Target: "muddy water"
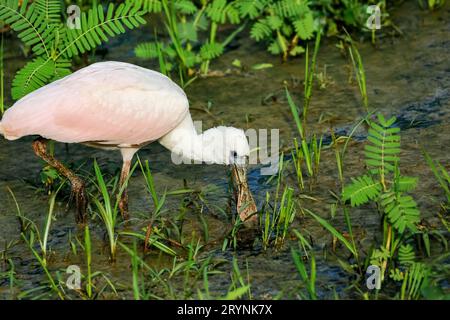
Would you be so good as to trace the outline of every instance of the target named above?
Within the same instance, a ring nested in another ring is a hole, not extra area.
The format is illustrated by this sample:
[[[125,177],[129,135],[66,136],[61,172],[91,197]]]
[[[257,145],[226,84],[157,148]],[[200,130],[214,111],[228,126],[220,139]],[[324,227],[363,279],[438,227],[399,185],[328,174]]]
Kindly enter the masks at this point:
[[[435,13],[421,12],[413,2],[404,4],[393,13],[393,20],[403,32],[403,36],[382,38],[375,47],[366,42],[359,45],[367,76],[367,85],[370,106],[388,116],[397,115],[402,132],[402,173],[419,177],[420,181],[415,196],[423,215],[433,227],[443,228],[436,215],[444,197],[431,172],[423,160],[420,150],[424,148],[438,161],[450,170],[450,124],[450,10],[449,5]],[[288,85],[295,100],[301,102],[304,58],[283,63],[244,37],[236,40],[235,48],[212,64],[212,70],[219,76],[198,79],[186,89],[191,104],[193,119],[202,120],[204,129],[219,124],[258,129],[280,129],[281,147],[289,147],[296,132],[284,94],[284,84]],[[298,289],[303,287],[295,270],[288,245],[278,252],[261,250],[258,244],[251,249],[220,251],[225,231],[229,229],[229,218],[216,209],[228,207],[227,169],[219,166],[173,165],[170,160],[170,153],[155,143],[139,152],[140,159],[149,159],[158,191],[182,189],[186,186],[202,191],[207,204],[204,214],[209,227],[209,239],[202,255],[227,262],[220,267],[226,274],[210,277],[211,290],[222,295],[228,288],[232,257],[237,256],[243,271],[248,262],[253,297],[258,298],[298,298]],[[364,113],[356,82],[350,82],[352,66],[348,58],[336,45],[336,39],[327,39],[321,47],[318,59],[318,72],[327,73],[323,88],[315,84],[309,115],[308,131],[329,137],[331,128],[339,135],[347,135]],[[32,154],[30,137],[13,142],[0,140],[0,245],[21,239],[15,205],[6,187],[13,191],[23,214],[42,225],[47,211],[47,196],[36,189],[41,162]],[[294,226],[312,238],[317,257],[318,293],[320,298],[332,298],[335,291],[341,298],[359,297],[346,290],[352,278],[341,269],[335,258],[324,252],[331,247],[331,236],[308,217],[298,217]],[[52,251],[50,270],[63,272],[70,263],[84,265],[82,254],[76,256],[70,253],[69,234],[81,236],[74,223],[72,210],[65,211],[67,198],[62,198],[57,206],[49,244]],[[109,263],[103,228],[98,218],[90,224],[95,244],[93,269],[103,271],[118,285],[121,297],[131,297],[130,260],[126,253],[121,252],[115,265]],[[322,155],[319,182],[309,194],[318,201],[302,200],[302,205],[326,218],[330,218],[330,206],[334,201],[329,191],[339,192],[336,163],[332,150],[325,150]],[[56,154],[61,159],[89,171],[95,157],[106,173],[115,174],[120,166],[120,155],[80,146],[70,146],[69,150],[56,144]],[[20,241],[5,252],[13,260],[21,290],[31,289],[45,282],[45,275],[25,245]],[[120,225],[118,229],[138,229],[148,222],[153,206],[141,175],[137,172],[130,180],[130,208],[134,219],[129,226]],[[365,206],[351,212],[359,244],[367,251],[380,238],[379,217],[373,207]],[[134,44],[146,40],[150,30],[141,29],[109,42],[104,60],[126,61],[152,68],[152,63],[138,60],[133,54]],[[362,149],[365,132],[362,128],[356,134],[345,158],[345,175],[347,179],[364,171]],[[253,165],[249,177],[251,188],[259,205],[263,204],[266,191],[274,191],[274,183],[267,183],[267,177],[260,175],[260,165]],[[11,83],[12,75],[23,63],[18,42],[8,39],[6,43],[6,84]],[[185,234],[202,234],[197,209],[187,211]],[[183,196],[170,196],[161,215],[172,220],[179,212]],[[150,265],[167,265],[169,259],[153,254],[145,259]],[[7,281],[0,278],[0,298],[10,298]],[[343,216],[339,212],[332,222],[338,228],[345,230]],[[251,66],[259,63],[271,63],[274,67],[262,70],[253,70]],[[296,179],[289,168],[285,173],[287,183],[294,185]],[[241,71],[231,64],[234,59],[239,59],[244,67]],[[210,103],[213,117],[200,110]],[[338,248],[338,255],[345,258],[347,252]],[[440,246],[432,249],[439,253]],[[101,60],[97,55],[91,60]]]

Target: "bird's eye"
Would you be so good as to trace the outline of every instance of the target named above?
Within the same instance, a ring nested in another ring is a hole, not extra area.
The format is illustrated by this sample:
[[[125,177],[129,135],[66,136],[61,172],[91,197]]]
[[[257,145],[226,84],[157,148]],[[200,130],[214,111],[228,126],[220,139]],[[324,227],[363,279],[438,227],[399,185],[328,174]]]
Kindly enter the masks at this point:
[[[234,158],[234,159],[238,157],[238,155],[236,151],[231,151],[230,153],[232,158]]]

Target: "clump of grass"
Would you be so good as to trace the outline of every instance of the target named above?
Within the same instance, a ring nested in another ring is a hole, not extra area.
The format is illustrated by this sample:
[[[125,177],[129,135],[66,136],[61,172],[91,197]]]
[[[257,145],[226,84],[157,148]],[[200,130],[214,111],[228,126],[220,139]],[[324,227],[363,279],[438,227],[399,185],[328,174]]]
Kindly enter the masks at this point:
[[[305,186],[303,172],[303,167],[306,167],[306,172],[310,179],[310,190],[312,187],[313,181],[318,177],[322,147],[323,135],[319,140],[315,134],[314,134],[310,140],[309,144],[307,143],[304,126],[305,125],[301,120],[298,113],[298,109],[293,100],[287,88],[285,90],[289,106],[295,122],[300,138],[301,142],[299,146],[298,140],[294,137],[294,147],[291,152],[298,183],[300,190],[304,190]]]
[[[221,300],[235,300],[244,298],[245,295],[250,300],[252,299],[251,288],[249,278],[248,263],[246,264],[247,268],[247,279],[245,279],[239,267],[237,258],[233,256],[232,265],[232,271],[230,272],[231,280],[230,286],[229,286],[225,295],[218,296],[218,297],[211,295],[210,290],[209,279],[208,275],[212,272],[208,272],[208,269],[204,268],[203,271],[203,283],[204,293],[199,288],[197,291],[198,299],[203,300],[210,300],[214,299]]]
[[[304,94],[303,115],[302,113],[303,119],[303,129],[306,125],[308,112],[312,95],[312,90],[314,77],[315,73],[317,56],[319,50],[321,38],[321,32],[319,31],[316,36],[314,49],[311,64],[309,64],[309,49],[308,45],[306,49],[305,60],[305,77]],[[303,135],[306,135],[306,132],[303,132]]]
[[[65,182],[60,184],[57,190],[50,195],[49,202],[49,207],[47,216],[45,222],[44,229],[41,231],[35,222],[24,216],[19,214],[19,218],[22,227],[25,223],[26,220],[32,228],[30,231],[30,243],[34,243],[34,240],[37,239],[41,250],[41,256],[43,265],[45,266],[47,265],[48,251],[48,240],[52,221],[54,220],[54,208],[57,194],[63,186]],[[28,228],[24,227],[23,229],[24,231]],[[18,206],[18,208],[20,214],[20,210]],[[16,201],[17,207],[18,205]]]
[[[284,242],[291,224],[292,224],[296,214],[295,203],[293,195],[294,191],[291,187],[285,187],[281,196],[281,199],[279,198],[282,180],[282,174],[284,166],[283,153],[280,158],[275,196],[273,201],[273,205],[271,205],[270,196],[269,192],[266,193],[266,202],[264,206],[263,213],[260,217],[260,224],[262,231],[262,239],[263,247],[266,249],[273,244],[277,248],[281,247]]]
[[[97,185],[99,189],[102,201],[96,197],[92,197],[92,199],[104,224],[105,225],[109,241],[110,251],[110,256],[111,260],[115,260],[117,244],[117,236],[115,231],[118,213],[118,200],[114,205],[111,198],[101,170],[98,165],[97,161],[94,161],[94,166],[95,174],[97,181]],[[120,199],[120,191],[118,197]]]
[[[354,70],[359,89],[362,99],[363,105],[366,111],[369,112],[369,106],[367,90],[366,77],[365,71],[361,56],[356,46],[350,38],[351,44],[348,49]]]
[[[433,160],[428,153],[424,150],[423,149],[423,154],[426,161],[428,165],[432,171],[443,191],[444,191],[447,198],[447,201],[449,205],[450,203],[450,175],[442,165],[438,162]]]
[[[291,254],[298,272],[305,284],[311,300],[317,300],[316,287],[316,263],[315,259],[314,254],[310,254],[309,261],[310,259],[310,270],[309,274],[301,256],[299,254],[294,248],[291,248]]]
[[[112,200],[102,173],[97,161],[94,161],[94,168],[96,180],[96,185],[100,193],[101,198],[94,195],[90,195],[96,207],[99,215],[105,226],[108,237],[110,249],[110,257],[113,262],[115,260],[117,245],[117,238],[118,236],[115,231],[117,223],[117,219],[118,215],[120,198],[128,184],[128,180],[133,173],[137,165],[137,162],[131,169],[126,181],[118,191],[114,201]]]
[[[24,233],[21,234],[22,238],[40,265],[46,275],[49,282],[49,286],[40,286],[27,291],[23,292],[19,295],[19,298],[26,296],[39,290],[46,289],[50,288],[61,300],[65,300],[65,295],[64,291],[56,279],[54,279],[47,266],[47,262],[45,257],[35,250],[34,246],[35,240],[35,236],[33,231],[31,230],[29,234],[29,238],[28,239]],[[46,291],[43,295],[47,295]],[[37,298],[35,295],[33,298]]]

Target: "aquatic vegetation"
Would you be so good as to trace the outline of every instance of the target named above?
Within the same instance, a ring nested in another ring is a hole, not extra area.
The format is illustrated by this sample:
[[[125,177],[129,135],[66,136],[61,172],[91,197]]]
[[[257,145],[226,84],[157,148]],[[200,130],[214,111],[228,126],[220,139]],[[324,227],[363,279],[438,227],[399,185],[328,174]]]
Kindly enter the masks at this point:
[[[314,77],[316,73],[315,71],[316,67],[316,62],[321,40],[321,31],[319,31],[316,38],[315,43],[314,49],[311,61],[309,64],[309,49],[308,45],[306,49],[305,60],[305,68],[304,91],[304,96],[303,111],[302,115],[303,119],[303,128],[305,128],[307,120],[308,111],[312,94],[312,90]],[[303,132],[303,135],[306,135],[306,132]]]
[[[295,122],[301,141],[301,145],[298,144],[297,138],[294,138],[294,147],[291,151],[291,153],[297,177],[298,185],[301,191],[305,188],[303,176],[303,164],[307,170],[306,172],[310,178],[310,190],[312,187],[313,181],[319,173],[319,169],[323,137],[318,140],[315,134],[313,134],[309,144],[306,139],[306,128],[305,130],[306,122],[305,113],[302,114],[303,120],[300,119],[297,106],[295,105],[289,92],[286,87],[286,94],[289,106]],[[308,110],[305,108],[304,112]]]
[[[423,154],[427,163],[432,171],[438,182],[441,187],[445,193],[447,200],[448,204],[450,204],[450,174],[443,166],[443,165],[438,162],[434,161],[426,151],[423,151]]]
[[[122,192],[113,162],[103,151],[96,151],[97,164],[80,162],[84,147],[56,148],[57,152],[74,158],[69,166],[90,182],[87,186],[91,201],[89,224],[77,229],[63,212],[68,196],[64,179],[50,167],[45,167],[40,177],[49,196],[48,208],[39,210],[47,196],[36,185],[40,178],[24,180],[22,173],[2,167],[0,259],[0,299],[133,299],[137,300],[190,299],[237,299],[241,300],[270,299],[448,299],[448,248],[450,181],[444,144],[434,141],[427,146],[427,139],[436,138],[446,123],[430,122],[414,112],[412,120],[402,104],[411,97],[394,99],[390,107],[387,96],[377,94],[377,101],[369,101],[367,94],[379,90],[380,76],[373,75],[374,88],[366,80],[367,63],[382,52],[371,55],[370,31],[362,26],[368,15],[365,9],[376,1],[308,1],[314,21],[314,33],[309,41],[299,39],[296,45],[305,48],[305,78],[295,76],[300,65],[293,61],[285,63],[258,51],[258,45],[245,43],[252,34],[242,31],[237,40],[224,45],[225,38],[248,27],[250,33],[256,22],[272,19],[267,7],[292,3],[296,0],[208,1],[173,1],[145,0],[139,8],[156,24],[154,33],[142,29],[124,40],[120,38],[101,49],[120,59],[125,59],[120,47],[130,54],[130,45],[148,36],[150,50],[155,50],[154,61],[166,75],[178,77],[185,87],[198,75],[203,77],[213,68],[233,68],[222,72],[227,78],[202,80],[187,91],[193,110],[199,111],[213,125],[220,125],[225,118],[241,112],[236,120],[240,126],[276,126],[280,129],[281,169],[274,176],[262,177],[257,164],[250,167],[250,185],[261,207],[257,230],[247,230],[241,220],[230,213],[234,207],[226,194],[227,182],[214,167],[205,167],[205,177],[197,178],[200,168],[166,166],[168,155],[157,148],[142,150],[133,168],[142,171],[131,178],[137,195],[133,202],[133,219],[121,225],[116,198]],[[323,84],[317,73],[317,53],[320,47],[321,59],[331,56],[327,71],[337,82],[317,95],[313,90]],[[334,38],[321,43],[325,36],[338,33],[343,25],[351,27],[355,39],[365,38],[358,46],[343,34],[340,49],[344,59],[335,51]],[[15,75],[9,72],[20,65],[8,42],[15,30],[5,32],[5,80]],[[380,289],[370,289],[366,283],[369,265],[379,267],[384,280]],[[2,162],[16,162],[11,157],[30,141],[3,144]],[[73,290],[67,286],[67,265],[80,267],[81,287]],[[201,56],[202,46],[213,43],[223,48],[217,56]],[[345,71],[349,66],[358,89],[345,86]],[[373,106],[382,106],[383,110],[398,115],[399,121],[382,117]],[[257,100],[265,95],[263,79],[272,80],[266,87],[272,93],[260,107]],[[278,39],[276,29],[259,43],[269,45]],[[88,11],[96,0],[76,0],[77,5]],[[153,163],[143,159],[154,149],[160,154]],[[86,52],[70,61],[74,65],[88,57]],[[239,23],[230,23],[228,11],[239,16]],[[193,55],[200,56],[190,68],[184,64]],[[192,25],[197,19],[196,40],[190,38]],[[229,50],[228,54],[214,66],[211,61]],[[2,109],[7,109],[11,96],[7,91]],[[360,100],[354,102],[352,89],[359,90]],[[408,81],[418,90],[421,83],[412,78]],[[421,17],[407,22],[419,23],[425,13],[417,9]],[[385,1],[379,1],[385,23]],[[39,172],[35,162],[26,171]],[[444,106],[448,98],[445,94],[438,104]],[[295,22],[286,17],[282,26]],[[405,2],[407,9],[419,5]],[[384,46],[393,44],[380,37]],[[428,149],[417,152],[421,143]],[[259,1],[269,6],[258,9]],[[405,72],[401,77],[407,79],[412,73]],[[422,56],[419,52],[408,57]],[[288,42],[292,39],[282,34]]]
[[[93,202],[98,210],[98,213],[105,225],[108,236],[110,248],[110,254],[111,260],[115,260],[116,251],[117,243],[117,236],[115,231],[119,209],[118,208],[121,194],[124,188],[118,192],[117,200],[112,202],[111,197],[106,184],[101,170],[96,161],[94,161],[94,166],[95,174],[97,181],[97,186],[100,192],[101,199],[94,196],[91,197]],[[126,187],[126,184],[123,186]]]
[[[294,262],[299,274],[306,285],[309,295],[310,300],[317,300],[317,295],[315,286],[316,282],[316,263],[315,259],[314,254],[311,254],[308,259],[310,260],[310,273],[308,276],[308,272],[302,258],[297,251],[293,248],[291,248],[291,252]]]
[[[385,280],[385,272],[390,268],[389,276],[392,280],[402,282],[400,299],[419,299],[421,289],[428,285],[427,280],[429,268],[422,263],[418,262],[415,256],[414,249],[408,241],[420,234],[428,251],[430,253],[428,235],[424,236],[422,231],[424,227],[420,226],[420,211],[415,201],[408,193],[415,189],[418,181],[415,177],[404,176],[400,174],[399,160],[400,146],[400,129],[393,126],[395,122],[395,116],[387,120],[380,114],[376,114],[379,122],[369,121],[369,134],[367,139],[370,143],[365,146],[366,163],[369,169],[368,174],[352,179],[352,183],[345,187],[342,194],[343,201],[349,200],[352,206],[359,206],[370,201],[376,201],[383,218],[383,243],[381,247],[373,250],[370,259],[371,265],[378,265],[381,269],[381,281]]]
[[[243,17],[249,16],[249,18],[255,21],[251,28],[251,37],[257,41],[263,41],[268,43],[267,51],[275,55],[281,55],[285,61],[289,56],[295,56],[305,52],[305,48],[298,43],[312,38],[317,28],[313,11],[309,8],[309,3],[305,1],[286,0],[282,1],[258,0],[254,1],[238,0],[236,3]]]
[[[145,23],[143,17],[144,12],[140,10],[140,1],[124,3],[117,6],[110,2],[107,10],[101,5],[92,7],[88,12],[81,12],[79,28],[69,26],[63,19],[60,0],[36,0],[31,3],[27,0],[23,1],[15,0],[0,0],[0,20],[10,25],[12,30],[18,33],[18,36],[33,54],[34,58],[18,71],[13,81],[11,94],[14,99],[18,99],[52,81],[70,74],[73,58],[83,53],[91,51],[101,44],[116,36],[125,32],[125,26],[129,29],[133,29]]]
[[[148,13],[162,13],[170,41],[166,43],[158,40],[139,44],[135,49],[136,56],[146,59],[158,59],[161,72],[168,75],[172,71],[176,71],[184,88],[190,83],[189,78],[196,73],[195,68],[200,65],[200,72],[204,74],[208,73],[210,61],[222,55],[224,49],[231,41],[246,26],[243,25],[233,32],[223,41],[217,41],[217,32],[219,25],[227,23],[235,24],[240,22],[239,14],[232,3],[227,4],[226,0],[203,1],[199,8],[193,1],[187,0],[170,1],[163,0],[153,2],[153,5],[143,4]],[[208,30],[209,34],[208,39],[199,39],[202,31]],[[197,46],[198,42],[202,45]]]
[[[282,183],[282,175],[284,167],[283,153],[280,158],[275,194],[273,200],[271,201],[270,193],[266,191],[266,201],[262,211],[263,213],[260,217],[260,222],[262,242],[264,249],[268,249],[269,245],[279,249],[283,244],[296,215],[296,204],[294,196],[294,189],[290,187],[286,186],[283,191],[280,198],[281,187]]]
[[[419,3],[422,8],[427,8],[430,10],[434,10],[441,7],[445,4],[446,0],[418,0]]]
[[[348,49],[349,53],[353,66],[355,75],[358,85],[359,90],[363,101],[363,105],[366,111],[369,112],[369,107],[367,91],[366,80],[366,76],[361,56],[354,42],[350,38],[351,44]]]

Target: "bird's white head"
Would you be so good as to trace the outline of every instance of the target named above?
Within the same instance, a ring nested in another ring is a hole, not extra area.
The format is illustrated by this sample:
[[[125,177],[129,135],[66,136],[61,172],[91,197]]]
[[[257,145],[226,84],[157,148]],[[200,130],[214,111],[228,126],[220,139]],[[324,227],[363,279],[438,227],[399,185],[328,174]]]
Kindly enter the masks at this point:
[[[207,130],[202,134],[203,152],[204,161],[220,164],[232,165],[232,176],[236,200],[236,207],[241,220],[248,226],[255,226],[257,223],[257,209],[247,183],[247,166],[250,153],[249,143],[243,130],[231,127],[225,127],[221,126]]]
[[[244,165],[247,163],[250,152],[249,144],[246,136],[243,130],[232,127],[219,126],[205,131],[202,135],[203,153],[203,158],[206,162],[229,165],[231,164]]]

